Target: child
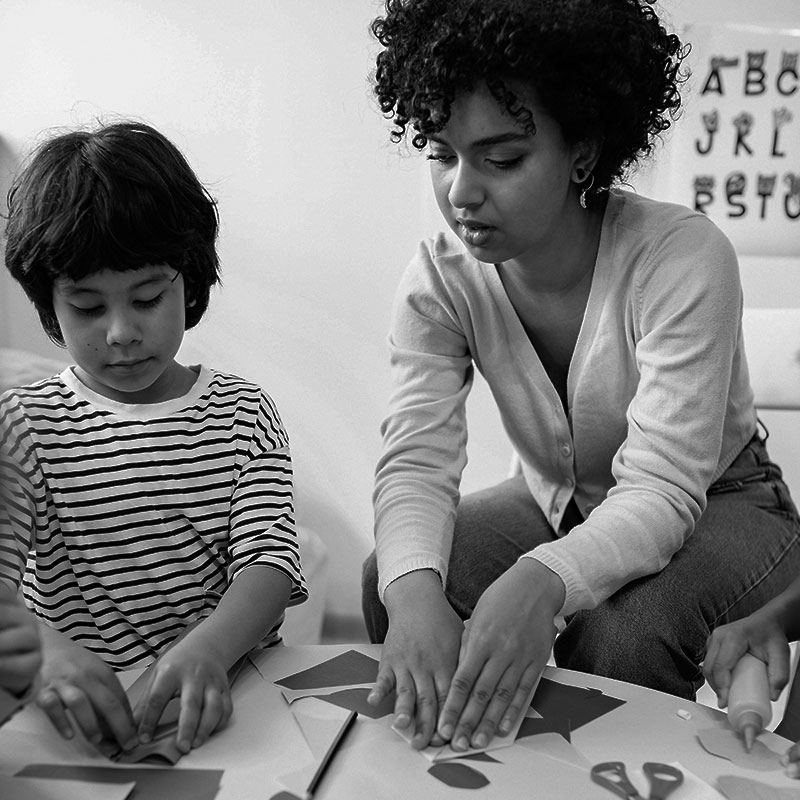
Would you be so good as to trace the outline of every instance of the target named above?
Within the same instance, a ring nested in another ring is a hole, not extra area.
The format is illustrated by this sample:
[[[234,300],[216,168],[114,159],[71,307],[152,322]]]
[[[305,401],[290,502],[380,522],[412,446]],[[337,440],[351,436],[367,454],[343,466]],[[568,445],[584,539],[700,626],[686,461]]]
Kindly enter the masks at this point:
[[[800,578],[797,578],[780,594],[749,616],[715,629],[709,638],[703,669],[706,679],[717,694],[720,709],[727,706],[732,672],[741,657],[748,651],[766,663],[772,701],[777,700],[790,677],[790,660],[789,641],[800,641]],[[787,699],[783,719],[775,729],[777,733],[791,739],[800,740],[800,681],[796,677]],[[788,774],[800,778],[800,741],[799,741],[781,757]]]
[[[250,648],[277,644],[286,606],[306,598],[294,526],[291,461],[288,440],[273,402],[260,388],[237,377],[174,360],[185,331],[200,322],[218,277],[216,206],[176,147],[152,127],[127,121],[90,132],[69,132],[43,144],[9,191],[6,264],[34,304],[49,338],[67,347],[75,364],[51,379],[7,392],[0,400],[0,440],[20,482],[11,506],[10,531],[0,531],[0,539],[14,537],[17,547],[0,551],[0,578],[14,589],[21,582],[26,601],[41,621],[44,659],[38,702],[65,738],[74,734],[67,710],[85,735],[97,743],[106,733],[127,749],[148,740],[170,698],[181,697],[177,741],[182,753],[201,744],[229,719],[232,708],[226,672]],[[141,704],[131,711],[114,671],[149,664],[150,680]]]
[[[455,750],[484,746],[495,733],[510,730],[554,646],[558,665],[636,683],[692,699],[700,684],[704,643],[712,626],[746,615],[781,591],[800,566],[800,521],[777,468],[770,460],[758,430],[740,330],[742,295],[735,252],[708,218],[682,207],[646,199],[616,187],[679,112],[684,45],[660,23],[649,0],[495,0],[386,0],[386,14],[371,27],[381,45],[374,85],[382,112],[393,121],[395,142],[410,132],[413,146],[427,153],[437,205],[451,231],[421,244],[397,292],[389,337],[394,381],[375,486],[376,554],[364,563],[363,604],[371,639],[385,642],[372,703],[396,688],[395,723],[410,730],[414,747],[450,740]],[[476,367],[489,384],[522,469],[518,476],[465,498],[458,495],[466,441],[465,404]]]

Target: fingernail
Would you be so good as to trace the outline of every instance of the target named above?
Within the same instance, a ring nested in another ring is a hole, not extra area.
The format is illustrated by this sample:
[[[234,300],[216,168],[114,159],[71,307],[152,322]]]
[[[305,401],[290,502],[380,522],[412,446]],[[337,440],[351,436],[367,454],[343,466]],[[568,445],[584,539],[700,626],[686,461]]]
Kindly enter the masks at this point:
[[[403,713],[395,717],[394,725],[399,728],[406,728],[410,723],[410,718],[407,714]]]
[[[468,749],[469,743],[466,737],[460,736],[452,745],[453,749],[459,751]]]
[[[512,728],[512,723],[510,719],[506,718],[502,720],[502,721],[499,727],[500,733],[504,735],[509,733]]]
[[[142,733],[139,737],[139,741],[144,744],[150,743],[151,739],[151,735],[148,733]]]
[[[487,738],[485,734],[481,733],[474,738],[473,742],[473,746],[477,748],[482,748],[486,746],[487,742]]]
[[[440,730],[440,734],[444,739],[449,740],[451,739],[454,731],[454,728],[452,724],[445,724]]]

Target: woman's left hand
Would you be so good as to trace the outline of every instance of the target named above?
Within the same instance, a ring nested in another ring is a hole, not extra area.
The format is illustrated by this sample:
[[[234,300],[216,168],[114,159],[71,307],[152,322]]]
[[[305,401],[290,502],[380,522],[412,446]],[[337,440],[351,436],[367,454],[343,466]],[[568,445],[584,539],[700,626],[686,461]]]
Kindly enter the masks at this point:
[[[465,626],[456,670],[437,726],[438,734],[457,751],[485,747],[497,731],[501,736],[509,733],[518,717],[525,711],[524,705],[548,659],[556,633],[555,617],[563,605],[565,590],[562,580],[542,563],[530,558],[522,558],[486,589]]]

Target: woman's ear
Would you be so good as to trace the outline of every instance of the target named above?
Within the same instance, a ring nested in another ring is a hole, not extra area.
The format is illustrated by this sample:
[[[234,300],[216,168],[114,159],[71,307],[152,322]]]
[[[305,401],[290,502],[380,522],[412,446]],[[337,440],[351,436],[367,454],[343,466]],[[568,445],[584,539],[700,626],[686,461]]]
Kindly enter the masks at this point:
[[[593,141],[586,141],[576,145],[571,177],[574,183],[580,185],[589,179],[599,158],[601,150],[602,143]]]

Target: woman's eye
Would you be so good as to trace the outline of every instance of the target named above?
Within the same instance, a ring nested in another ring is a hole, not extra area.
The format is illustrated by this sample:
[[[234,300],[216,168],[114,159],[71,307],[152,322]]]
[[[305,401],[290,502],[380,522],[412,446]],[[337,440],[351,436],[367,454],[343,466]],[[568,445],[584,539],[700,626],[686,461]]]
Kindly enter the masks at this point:
[[[452,155],[444,154],[430,153],[426,155],[427,160],[436,162],[441,163],[446,163],[454,157]]]
[[[506,159],[488,159],[489,162],[495,167],[499,169],[510,169],[521,164],[524,156],[517,156],[517,157]]]

